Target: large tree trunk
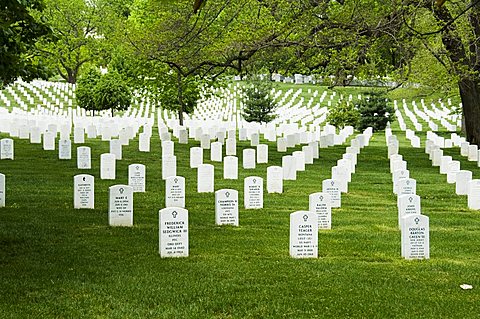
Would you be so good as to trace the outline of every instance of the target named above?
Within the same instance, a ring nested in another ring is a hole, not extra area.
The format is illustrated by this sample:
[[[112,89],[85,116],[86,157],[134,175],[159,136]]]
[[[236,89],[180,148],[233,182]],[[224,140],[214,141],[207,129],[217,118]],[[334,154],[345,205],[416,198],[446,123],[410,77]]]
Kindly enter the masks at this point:
[[[78,70],[74,69],[68,67],[65,67],[66,73],[67,71],[66,77],[62,76],[68,83],[75,84],[76,82],[77,75],[77,71]]]
[[[74,72],[69,72],[68,75],[68,80],[67,78],[68,83],[75,84],[76,84],[76,74],[72,73]]]
[[[463,117],[465,125],[464,129],[465,129],[467,141],[473,144],[480,145],[480,78],[466,78],[459,81],[459,87],[462,104],[463,112]]]

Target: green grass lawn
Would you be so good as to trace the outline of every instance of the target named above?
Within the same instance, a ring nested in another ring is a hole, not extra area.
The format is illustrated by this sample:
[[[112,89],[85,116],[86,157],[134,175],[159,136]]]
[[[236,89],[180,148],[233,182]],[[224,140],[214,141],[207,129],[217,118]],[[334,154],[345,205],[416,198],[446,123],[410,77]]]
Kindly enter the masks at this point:
[[[239,190],[240,227],[215,226],[214,194],[196,193],[196,169],[189,169],[189,147],[200,145],[191,139],[189,145],[175,144],[178,174],[186,177],[186,207],[189,211],[190,237],[190,257],[177,259],[161,259],[158,252],[158,210],[164,207],[164,182],[161,178],[161,150],[157,132],[153,133],[150,153],[138,153],[138,139],[123,148],[123,160],[117,162],[117,179],[113,181],[100,180],[99,157],[109,151],[108,142],[88,139],[86,144],[92,147],[92,171],[77,170],[75,147],[70,161],[59,161],[57,151],[43,151],[41,146],[15,138],[15,161],[0,160],[0,172],[6,175],[7,207],[0,209],[0,318],[359,318],[480,318],[480,212],[467,209],[466,196],[457,196],[454,189],[430,162],[423,149],[413,149],[395,124],[394,131],[400,141],[400,152],[407,161],[411,177],[417,179],[417,194],[421,196],[422,212],[430,217],[430,260],[408,261],[400,257],[400,232],[397,226],[396,198],[393,194],[384,134],[376,133],[358,157],[358,164],[347,194],[342,195],[342,208],[332,210],[332,230],[319,232],[319,259],[302,260],[289,257],[289,213],[308,209],[308,195],[321,190],[321,181],[330,177],[330,169],[343,154],[347,145],[320,150],[320,158],[304,172],[298,172],[296,181],[284,181],[284,194],[264,194],[264,210],[243,210],[243,178],[253,175],[265,178],[268,165],[281,165],[282,154],[277,153],[274,143],[269,143],[269,164],[258,164],[255,170],[240,170],[238,181],[223,180],[223,164],[215,162],[215,189],[232,188]],[[127,183],[127,166],[133,162],[147,165],[147,192],[134,194],[134,228],[108,227],[108,186]],[[87,173],[95,176],[95,210],[73,210],[73,175]],[[479,168],[460,157],[458,148],[447,151],[462,162],[462,169],[471,169],[475,178],[480,178]],[[250,144],[237,142],[239,161],[241,166],[241,150]],[[473,285],[473,290],[459,289],[464,282]],[[208,150],[204,154],[205,162],[209,163],[210,154]]]

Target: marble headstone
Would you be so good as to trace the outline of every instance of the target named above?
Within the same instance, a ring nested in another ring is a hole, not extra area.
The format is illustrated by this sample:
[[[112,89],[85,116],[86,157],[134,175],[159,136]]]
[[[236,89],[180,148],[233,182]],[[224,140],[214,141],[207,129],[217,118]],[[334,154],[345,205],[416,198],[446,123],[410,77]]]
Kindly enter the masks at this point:
[[[74,176],[74,209],[94,209],[94,176],[86,174],[80,174]]]
[[[131,186],[123,185],[114,185],[109,188],[109,226],[133,226],[133,189]]]
[[[105,153],[100,155],[100,177],[103,181],[105,179],[108,180],[114,180],[116,177],[116,164],[115,155],[110,153]]]
[[[246,209],[258,209],[263,208],[263,178],[256,176],[250,176],[244,179],[244,205]]]
[[[172,176],[166,179],[165,198],[165,207],[178,207],[185,208],[185,178],[181,176]]]
[[[330,194],[321,192],[317,192],[309,195],[309,211],[317,214],[318,220],[318,229],[331,229],[331,199]]]
[[[145,165],[141,164],[130,164],[128,167],[128,185],[132,187],[133,188],[133,192],[145,192],[146,184],[146,172]]]
[[[159,211],[159,252],[161,257],[188,257],[189,253],[189,236],[188,231],[189,227],[188,214],[188,210],[178,207],[168,207]]]
[[[238,191],[231,189],[222,189],[215,192],[215,223],[218,225],[228,225],[239,226],[239,219],[238,196]]]
[[[290,249],[289,247],[290,256],[294,258],[318,258],[318,219],[317,214],[309,211],[298,211],[290,214]]]

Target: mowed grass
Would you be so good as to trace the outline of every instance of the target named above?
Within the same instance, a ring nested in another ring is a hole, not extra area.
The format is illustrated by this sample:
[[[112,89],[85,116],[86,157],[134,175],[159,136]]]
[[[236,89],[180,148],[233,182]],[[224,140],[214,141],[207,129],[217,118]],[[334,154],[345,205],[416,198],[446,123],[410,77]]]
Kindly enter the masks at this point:
[[[88,139],[86,144],[92,147],[92,171],[77,170],[75,147],[70,161],[59,161],[57,151],[43,151],[40,146],[15,138],[15,161],[0,160],[0,172],[7,176],[7,207],[0,209],[0,318],[348,318],[480,318],[480,212],[467,209],[466,196],[457,196],[454,189],[430,162],[423,150],[410,148],[403,132],[395,131],[401,143],[400,152],[407,161],[411,177],[417,179],[417,193],[422,197],[422,212],[430,217],[431,260],[407,261],[400,257],[400,233],[398,229],[396,199],[393,194],[384,134],[376,133],[358,157],[358,164],[347,194],[342,195],[342,208],[333,210],[332,230],[319,232],[319,259],[297,260],[289,257],[289,213],[308,209],[308,195],[321,190],[321,181],[330,177],[330,169],[344,153],[346,145],[320,150],[320,158],[304,172],[298,172],[296,181],[285,181],[283,194],[264,194],[264,210],[243,210],[243,177],[255,175],[265,178],[267,165],[280,165],[282,154],[269,142],[269,164],[258,165],[255,170],[240,170],[238,181],[223,180],[223,165],[215,162],[215,189],[230,188],[239,190],[240,227],[221,227],[214,224],[214,194],[197,194],[196,170],[189,168],[189,147],[200,145],[191,139],[189,145],[175,144],[178,174],[186,178],[186,207],[189,211],[190,235],[190,257],[178,259],[161,259],[158,252],[158,210],[164,207],[164,182],[161,178],[161,148],[156,130],[152,136],[151,153],[138,152],[138,139],[123,148],[123,160],[117,162],[117,180],[100,181],[99,154],[108,152],[108,142]],[[134,195],[134,228],[108,227],[108,186],[127,183],[127,166],[133,162],[147,165],[147,192]],[[87,173],[95,176],[95,210],[73,210],[73,175]],[[458,149],[451,149],[464,168],[472,170],[475,178],[480,178],[478,167],[460,158]],[[239,164],[242,158],[241,150],[250,145],[238,141]],[[474,290],[461,290],[462,283],[473,284]],[[209,151],[205,151],[204,161],[209,162]]]

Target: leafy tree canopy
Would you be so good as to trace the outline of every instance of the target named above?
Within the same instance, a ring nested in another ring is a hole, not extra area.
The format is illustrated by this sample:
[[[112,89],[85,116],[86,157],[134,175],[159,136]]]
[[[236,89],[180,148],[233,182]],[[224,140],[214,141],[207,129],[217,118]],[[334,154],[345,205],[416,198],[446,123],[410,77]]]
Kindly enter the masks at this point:
[[[20,77],[27,81],[38,77],[46,78],[48,74],[47,70],[42,61],[37,59],[31,52],[31,50],[37,41],[50,35],[50,29],[39,19],[35,18],[32,14],[32,10],[41,11],[43,8],[41,0],[2,0],[0,11],[0,89],[19,78]]]

